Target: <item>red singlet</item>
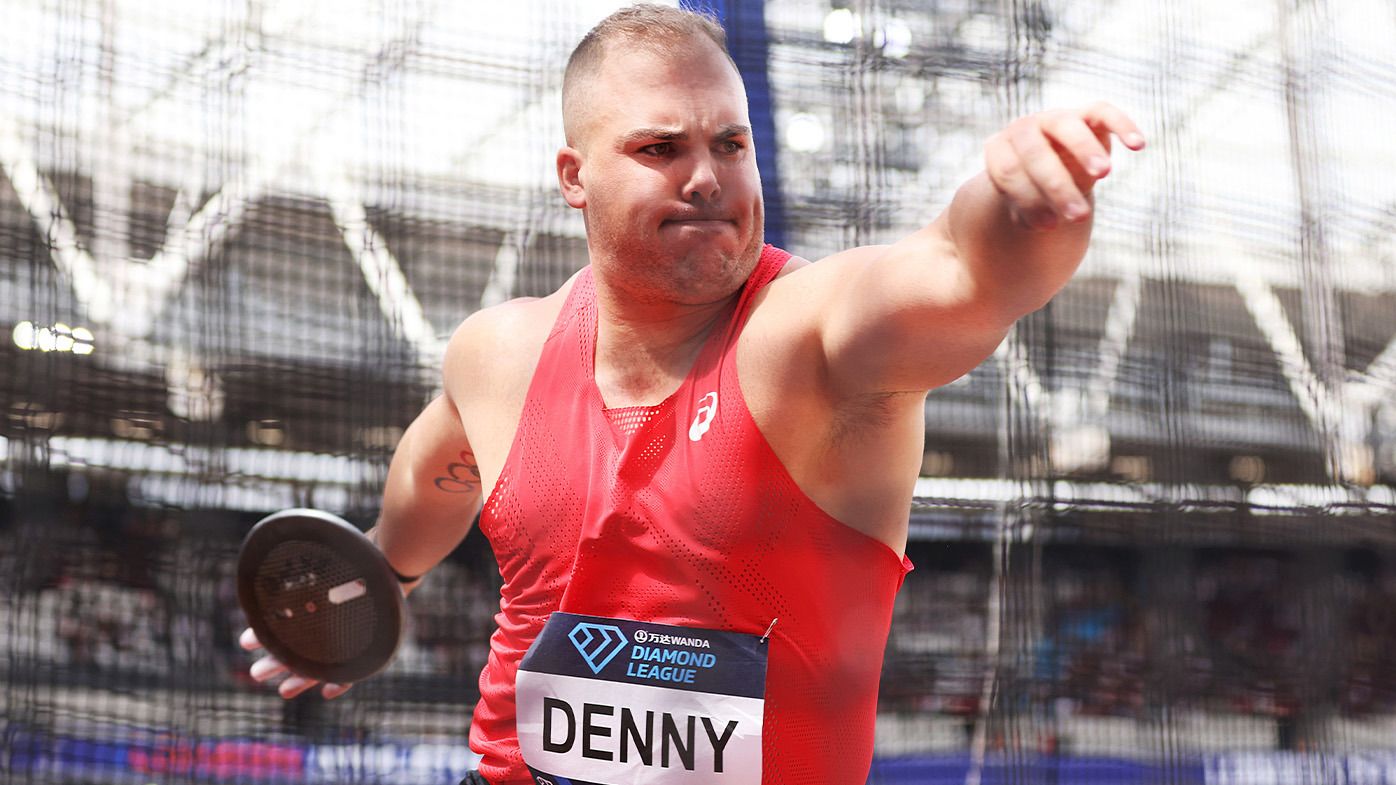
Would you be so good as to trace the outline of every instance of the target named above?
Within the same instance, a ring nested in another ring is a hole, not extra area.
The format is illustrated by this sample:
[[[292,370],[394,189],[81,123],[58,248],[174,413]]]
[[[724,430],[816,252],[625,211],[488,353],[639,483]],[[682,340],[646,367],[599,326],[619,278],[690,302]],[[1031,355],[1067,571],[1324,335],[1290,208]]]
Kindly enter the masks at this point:
[[[518,663],[553,610],[760,634],[778,617],[771,639],[764,719],[763,782],[767,785],[851,785],[866,781],[872,755],[877,689],[895,594],[911,565],[885,545],[841,523],[822,511],[798,488],[759,431],[743,401],[736,370],[736,343],[755,294],[783,268],[791,254],[767,245],[726,328],[715,329],[681,387],[658,406],[606,410],[593,376],[597,315],[590,268],[579,274],[543,350],[508,458],[481,516],[481,528],[492,544],[503,580],[501,604],[470,732],[471,747],[484,756],[479,771],[494,785],[532,784],[516,740],[514,688]]]

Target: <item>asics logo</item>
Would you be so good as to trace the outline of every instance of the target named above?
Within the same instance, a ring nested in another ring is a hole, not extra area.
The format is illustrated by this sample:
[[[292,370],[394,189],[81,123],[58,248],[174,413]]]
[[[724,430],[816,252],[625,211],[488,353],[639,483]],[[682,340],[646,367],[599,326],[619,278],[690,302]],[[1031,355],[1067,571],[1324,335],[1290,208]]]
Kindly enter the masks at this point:
[[[570,632],[568,637],[593,672],[597,675],[629,642],[621,629],[614,625],[597,624],[588,622],[579,622]]]
[[[691,441],[697,442],[706,434],[717,412],[718,402],[718,396],[716,392],[709,392],[702,398],[694,420],[689,429],[689,437]]]

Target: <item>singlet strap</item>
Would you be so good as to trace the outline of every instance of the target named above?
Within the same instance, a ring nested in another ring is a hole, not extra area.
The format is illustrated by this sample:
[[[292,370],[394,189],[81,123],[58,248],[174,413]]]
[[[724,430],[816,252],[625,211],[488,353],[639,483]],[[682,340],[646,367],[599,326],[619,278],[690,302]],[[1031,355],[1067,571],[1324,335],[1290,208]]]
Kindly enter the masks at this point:
[[[593,275],[591,266],[587,265],[578,271],[562,307],[558,312],[548,338],[550,340],[565,329],[572,319],[576,318],[589,306],[593,308],[595,300]]]
[[[764,247],[757,265],[747,281],[723,336],[723,345],[730,345],[744,326],[749,317],[753,301],[757,293],[777,277],[794,255],[789,252],[768,244]]]
[[[776,278],[793,256],[790,252],[766,243],[764,247],[756,269],[748,282],[747,287],[753,293],[759,290]]]

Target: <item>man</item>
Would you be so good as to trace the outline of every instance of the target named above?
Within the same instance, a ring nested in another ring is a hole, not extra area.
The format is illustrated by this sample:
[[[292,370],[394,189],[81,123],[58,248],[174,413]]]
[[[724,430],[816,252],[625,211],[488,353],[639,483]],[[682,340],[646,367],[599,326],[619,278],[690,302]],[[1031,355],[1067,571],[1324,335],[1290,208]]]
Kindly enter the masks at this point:
[[[563,81],[566,145],[556,156],[563,199],[585,214],[590,265],[549,296],[481,310],[458,327],[444,359],[444,391],[408,429],[394,457],[374,538],[400,574],[421,576],[459,543],[477,509],[504,578],[500,615],[470,732],[486,781],[498,785],[571,779],[593,782],[861,783],[870,766],[877,681],[895,593],[904,575],[909,503],[923,453],[925,395],[973,368],[996,347],[1016,319],[1042,306],[1074,273],[1089,239],[1092,185],[1109,172],[1111,134],[1138,150],[1145,142],[1133,122],[1110,105],[1025,116],[988,141],[985,172],[965,184],[935,222],[892,246],[855,248],[813,264],[763,245],[761,193],[743,84],[714,21],[670,8],[637,5],[602,21],[575,50]],[[288,699],[315,684],[292,674],[279,687]],[[267,681],[286,669],[265,657],[252,672]],[[344,693],[346,685],[324,685],[326,698]]]

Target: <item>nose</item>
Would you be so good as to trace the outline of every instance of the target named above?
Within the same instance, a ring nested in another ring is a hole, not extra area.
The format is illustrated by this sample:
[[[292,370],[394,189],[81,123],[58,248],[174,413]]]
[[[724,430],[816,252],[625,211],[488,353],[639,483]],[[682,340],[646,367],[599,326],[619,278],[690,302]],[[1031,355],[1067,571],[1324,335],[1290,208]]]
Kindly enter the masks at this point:
[[[692,202],[699,200],[711,202],[716,200],[720,196],[721,188],[712,156],[705,153],[700,153],[694,156],[688,180],[684,187],[683,196],[685,201]]]

